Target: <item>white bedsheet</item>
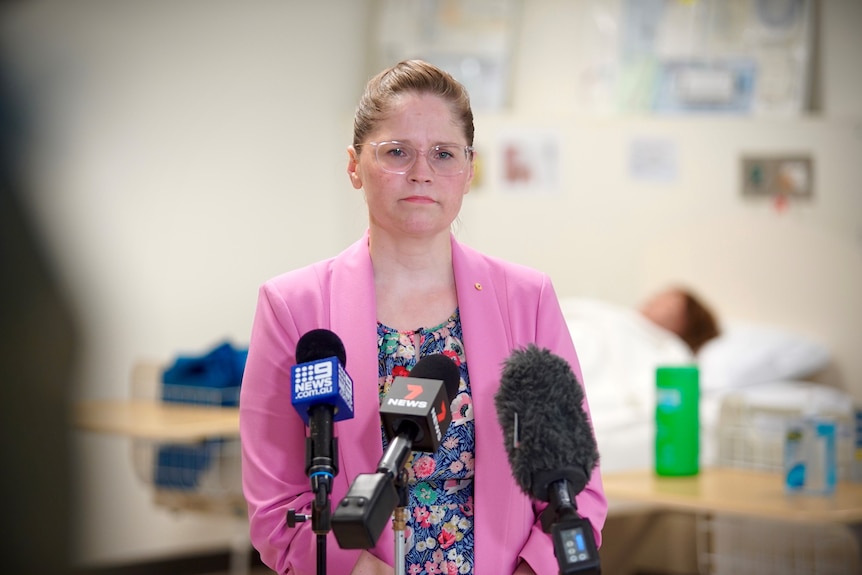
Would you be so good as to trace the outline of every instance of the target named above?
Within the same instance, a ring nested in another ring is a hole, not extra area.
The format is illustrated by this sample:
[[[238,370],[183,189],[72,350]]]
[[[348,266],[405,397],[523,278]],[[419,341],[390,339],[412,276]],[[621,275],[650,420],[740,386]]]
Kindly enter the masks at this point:
[[[655,368],[661,365],[684,365],[694,363],[695,359],[687,345],[675,335],[651,323],[634,310],[597,300],[573,298],[561,300],[561,305],[578,354],[598,445],[602,470],[606,472],[653,467],[654,461]],[[716,450],[714,428],[718,412],[718,399],[704,396],[701,401],[701,465],[714,461]]]

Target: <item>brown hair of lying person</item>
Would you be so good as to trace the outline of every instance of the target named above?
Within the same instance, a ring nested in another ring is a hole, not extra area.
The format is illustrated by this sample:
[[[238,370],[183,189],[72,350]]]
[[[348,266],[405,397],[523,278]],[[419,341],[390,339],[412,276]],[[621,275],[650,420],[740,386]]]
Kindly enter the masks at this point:
[[[707,304],[690,289],[675,286],[666,289],[654,295],[643,304],[640,310],[643,315],[657,325],[674,333],[682,339],[689,347],[696,354],[706,343],[720,334],[718,323],[715,315]]]

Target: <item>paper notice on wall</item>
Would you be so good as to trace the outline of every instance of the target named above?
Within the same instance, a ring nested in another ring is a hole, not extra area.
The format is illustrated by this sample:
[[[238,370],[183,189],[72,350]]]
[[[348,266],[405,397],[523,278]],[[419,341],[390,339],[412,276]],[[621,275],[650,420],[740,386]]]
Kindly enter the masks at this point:
[[[674,183],[678,177],[678,158],[677,145],[672,139],[657,137],[638,137],[629,141],[627,162],[629,175],[632,180],[643,182],[662,183]]]

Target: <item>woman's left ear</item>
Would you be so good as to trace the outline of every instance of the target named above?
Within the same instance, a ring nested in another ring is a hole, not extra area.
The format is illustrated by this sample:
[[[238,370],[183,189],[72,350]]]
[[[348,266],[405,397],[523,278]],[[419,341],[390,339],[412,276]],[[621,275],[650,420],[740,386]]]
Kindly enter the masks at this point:
[[[362,180],[359,171],[359,159],[355,148],[352,145],[347,148],[349,158],[347,168],[347,170],[351,183],[355,189],[362,189]]]

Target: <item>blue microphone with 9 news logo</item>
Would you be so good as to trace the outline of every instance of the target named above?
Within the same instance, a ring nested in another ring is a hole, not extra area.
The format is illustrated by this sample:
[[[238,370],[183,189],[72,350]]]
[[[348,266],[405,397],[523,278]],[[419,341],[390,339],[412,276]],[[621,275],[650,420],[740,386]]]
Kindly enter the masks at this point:
[[[312,514],[312,530],[318,534],[326,534],[330,528],[330,497],[333,477],[338,473],[337,439],[333,434],[333,422],[352,418],[354,414],[353,383],[345,370],[346,355],[343,343],[336,334],[326,329],[315,329],[303,335],[298,341],[296,351],[297,364],[291,370],[291,403],[310,430],[306,441],[306,473],[310,479],[315,498]],[[291,509],[288,513],[288,524],[292,527],[296,520],[303,521],[305,517],[297,516]]]

